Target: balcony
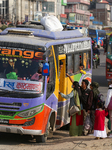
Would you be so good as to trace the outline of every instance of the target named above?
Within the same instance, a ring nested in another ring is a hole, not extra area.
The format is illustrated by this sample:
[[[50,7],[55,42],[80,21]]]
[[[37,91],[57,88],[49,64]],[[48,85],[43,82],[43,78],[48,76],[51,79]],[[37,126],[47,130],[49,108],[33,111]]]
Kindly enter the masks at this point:
[[[90,12],[87,10],[81,10],[76,8],[76,5],[68,5],[68,8],[65,9],[65,13],[76,13],[84,15],[90,16]]]
[[[90,0],[67,0],[67,2],[80,3],[88,5],[90,5]]]

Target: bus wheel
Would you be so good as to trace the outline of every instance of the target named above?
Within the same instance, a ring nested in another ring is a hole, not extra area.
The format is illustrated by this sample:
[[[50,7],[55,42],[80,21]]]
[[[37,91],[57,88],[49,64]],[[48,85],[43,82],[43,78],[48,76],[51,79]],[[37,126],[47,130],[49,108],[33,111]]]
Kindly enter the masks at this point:
[[[45,143],[47,141],[47,137],[44,133],[44,135],[35,136],[37,144],[38,143]]]
[[[45,143],[47,140],[48,135],[49,137],[50,131],[50,123],[49,121],[46,131],[46,133],[42,135],[37,136],[39,135],[35,136],[37,144],[38,143]]]

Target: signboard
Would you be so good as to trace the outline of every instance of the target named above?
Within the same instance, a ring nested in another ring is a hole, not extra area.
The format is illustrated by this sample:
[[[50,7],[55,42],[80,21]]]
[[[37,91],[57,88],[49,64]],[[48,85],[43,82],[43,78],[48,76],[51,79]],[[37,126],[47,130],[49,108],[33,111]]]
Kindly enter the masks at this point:
[[[83,41],[75,43],[68,44],[64,44],[64,52],[67,53],[72,53],[80,50],[84,50],[91,49],[91,41],[87,40],[89,41]]]
[[[61,0],[61,4],[65,6],[67,5],[67,0]]]
[[[69,23],[75,23],[76,17],[75,19],[76,15],[75,13],[69,13]]]
[[[42,84],[44,83],[40,82],[30,81],[21,80],[23,81],[19,80],[14,80],[10,79],[12,80],[6,79],[1,78],[0,81],[0,89],[4,89],[9,91],[18,90],[23,90],[32,91],[36,91],[36,93],[41,93],[42,89]]]
[[[16,49],[15,47],[15,49],[1,48],[0,49],[0,56],[15,57],[21,58],[32,59],[36,59],[41,58],[42,60],[43,54],[42,52],[31,51],[29,50],[21,50],[23,49],[19,50],[21,49]]]
[[[59,54],[66,54],[64,53],[68,54],[66,53],[72,53],[76,52],[80,50],[81,51],[91,49],[91,41],[87,40],[88,41],[84,41],[73,43],[61,45],[57,47]]]
[[[60,17],[63,18],[67,18],[67,14],[60,14]]]

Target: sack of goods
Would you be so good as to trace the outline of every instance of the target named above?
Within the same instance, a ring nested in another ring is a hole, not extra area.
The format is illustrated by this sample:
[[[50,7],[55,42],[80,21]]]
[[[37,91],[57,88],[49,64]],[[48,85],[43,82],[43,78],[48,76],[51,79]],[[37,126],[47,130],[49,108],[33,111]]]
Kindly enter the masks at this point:
[[[84,122],[84,129],[88,131],[92,129],[92,123],[90,118],[90,114],[89,113],[86,117],[85,121]]]
[[[78,107],[74,105],[74,106],[71,107],[69,111],[70,115],[71,116],[72,116],[79,112],[80,111]]]
[[[54,32],[57,31],[62,31],[63,29],[63,27],[59,20],[54,16],[52,14],[51,16],[47,15],[48,16],[44,16],[42,19],[41,17],[41,23],[45,28],[45,30]]]

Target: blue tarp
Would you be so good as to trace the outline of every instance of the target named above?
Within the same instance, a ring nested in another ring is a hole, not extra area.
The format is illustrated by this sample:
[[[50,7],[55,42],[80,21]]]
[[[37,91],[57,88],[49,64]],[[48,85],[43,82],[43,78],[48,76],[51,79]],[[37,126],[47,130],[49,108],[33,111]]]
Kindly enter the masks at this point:
[[[14,29],[18,30],[22,30],[33,31],[33,35],[36,36],[41,37],[48,38],[56,40],[61,39],[65,39],[76,38],[83,37],[82,33],[81,32],[77,30],[67,31],[62,31],[52,32],[44,30],[37,29],[27,28],[8,28],[6,29],[0,33],[0,35],[6,35],[8,32],[8,30],[14,30]]]

